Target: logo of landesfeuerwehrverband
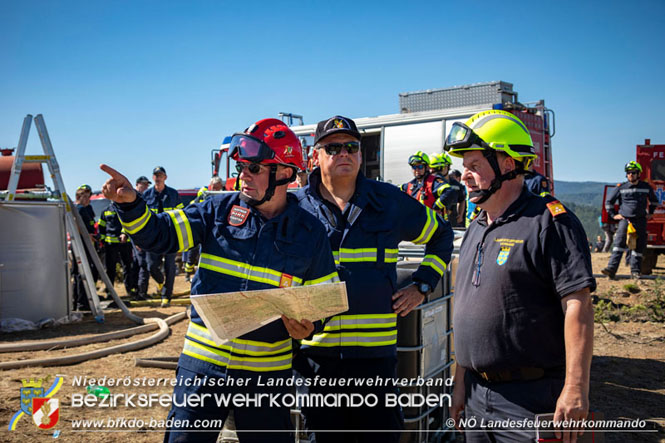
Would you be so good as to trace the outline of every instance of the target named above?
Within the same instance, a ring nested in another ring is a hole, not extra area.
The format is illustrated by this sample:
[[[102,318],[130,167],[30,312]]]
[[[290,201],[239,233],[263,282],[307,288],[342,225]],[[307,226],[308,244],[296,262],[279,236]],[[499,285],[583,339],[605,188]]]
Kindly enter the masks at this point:
[[[49,382],[50,376],[40,379],[23,379],[20,391],[20,408],[12,417],[9,423],[8,430],[15,430],[18,422],[24,415],[34,416],[36,410],[40,419],[38,426],[44,429],[54,426],[57,422],[59,418],[59,403],[56,398],[54,403],[50,398],[60,389],[63,383],[62,377],[56,376],[48,390],[43,386]],[[45,421],[44,414],[50,419],[51,426],[46,427],[40,426]],[[43,408],[46,403],[47,407]]]

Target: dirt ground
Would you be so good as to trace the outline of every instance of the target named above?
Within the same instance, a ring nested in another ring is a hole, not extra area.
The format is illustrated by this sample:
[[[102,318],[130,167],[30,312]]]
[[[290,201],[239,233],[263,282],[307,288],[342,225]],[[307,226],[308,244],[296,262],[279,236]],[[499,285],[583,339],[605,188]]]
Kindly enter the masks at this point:
[[[157,405],[150,407],[91,407],[72,405],[72,395],[86,393],[86,378],[129,378],[133,380],[170,379],[175,375],[172,370],[137,367],[134,363],[135,358],[166,356],[177,356],[181,350],[188,321],[184,320],[171,326],[171,334],[167,339],[146,349],[101,358],[70,366],[5,370],[0,378],[0,441],[16,442],[53,440],[55,430],[64,441],[83,442],[103,440],[109,442],[132,440],[138,442],[162,442],[163,432],[158,426],[150,426],[150,420],[165,420],[168,408]],[[596,292],[597,319],[604,321],[596,323],[591,382],[591,409],[604,412],[606,418],[646,419],[648,429],[657,433],[620,433],[604,434],[607,442],[643,441],[665,441],[665,323],[652,321],[642,307],[665,283],[647,279],[636,282],[628,278],[628,269],[622,266],[618,273],[626,278],[611,282],[598,272],[607,264],[608,254],[593,254],[594,270],[597,274],[598,288]],[[52,377],[43,386],[48,388],[56,375],[64,379],[61,389],[52,397],[60,400],[60,418],[58,424],[48,431],[38,429],[27,414],[19,420],[14,431],[8,431],[9,420],[20,409],[20,391],[23,379]],[[106,310],[104,324],[98,324],[88,315],[82,322],[45,330],[0,335],[0,344],[58,338],[83,337],[136,326],[118,310]],[[0,354],[0,361],[67,355],[129,342],[152,335],[154,331],[139,336],[64,350],[41,351]],[[156,298],[153,302],[137,304],[131,310],[140,316],[164,318],[187,309],[184,304],[161,309]],[[125,430],[116,425],[102,434],[75,430],[76,420],[125,420]],[[173,388],[162,386],[122,386],[109,388],[112,394],[170,394]],[[179,274],[176,278],[175,294],[182,294],[183,302],[190,287]],[[665,268],[656,268],[655,275],[665,277]],[[117,292],[124,295],[121,285],[116,285]],[[151,293],[157,292],[151,282]],[[599,303],[607,309],[598,310]]]

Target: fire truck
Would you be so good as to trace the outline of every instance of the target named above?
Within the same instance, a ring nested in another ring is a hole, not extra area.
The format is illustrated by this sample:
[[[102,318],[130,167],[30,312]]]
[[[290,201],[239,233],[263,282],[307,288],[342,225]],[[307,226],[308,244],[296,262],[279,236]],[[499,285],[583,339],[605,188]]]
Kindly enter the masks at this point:
[[[490,109],[500,109],[513,113],[523,121],[529,130],[538,156],[532,168],[547,178],[553,188],[552,151],[551,140],[555,132],[554,112],[545,106],[544,100],[528,103],[518,102],[518,92],[513,90],[513,83],[496,81],[447,88],[403,93],[399,94],[400,113],[369,117],[353,118],[361,134],[361,147],[363,159],[361,170],[366,177],[399,185],[412,179],[408,157],[418,150],[429,153],[442,152],[443,143],[453,123],[465,121],[477,112]],[[212,151],[213,175],[217,175],[226,180],[225,190],[232,190],[235,183],[235,174],[232,170],[232,161],[228,157],[228,136],[221,147]],[[290,127],[300,138],[306,153],[311,152],[316,124],[301,125]],[[462,169],[461,159],[453,158],[453,169]],[[280,113],[281,118],[288,117],[287,123],[291,123],[293,114]],[[343,109],[336,112],[344,114]],[[333,115],[334,110],[326,115]]]
[[[665,145],[652,145],[650,139],[645,139],[645,143],[636,145],[636,161],[641,165],[643,170],[640,179],[650,184],[653,188],[658,199],[658,206],[653,217],[647,224],[647,248],[644,253],[641,274],[650,275],[657,262],[658,255],[665,253],[665,208],[662,203],[665,196]],[[603,223],[614,224],[619,222],[610,218],[604,204],[610,189],[614,187],[608,184],[604,190],[601,219]],[[619,207],[614,207],[617,212]]]

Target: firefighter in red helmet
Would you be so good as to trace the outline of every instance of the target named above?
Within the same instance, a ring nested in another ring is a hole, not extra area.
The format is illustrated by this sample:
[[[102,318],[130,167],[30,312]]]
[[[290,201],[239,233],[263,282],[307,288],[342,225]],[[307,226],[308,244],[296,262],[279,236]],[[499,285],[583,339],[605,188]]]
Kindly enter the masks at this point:
[[[294,196],[287,194],[286,188],[303,166],[301,145],[294,133],[279,119],[264,119],[232,137],[229,150],[239,172],[240,192],[217,195],[182,209],[160,214],[151,214],[125,177],[106,165],[101,168],[112,176],[103,186],[104,196],[114,201],[123,226],[138,246],[161,253],[183,251],[201,243],[199,269],[192,281],[191,294],[220,293],[339,281],[325,229],[317,219],[299,207]],[[241,442],[290,442],[294,437],[287,431],[292,428],[289,409],[283,406],[270,408],[269,402],[247,402],[248,407],[218,406],[214,400],[222,395],[260,396],[264,394],[279,396],[289,392],[282,379],[292,376],[292,340],[309,337],[318,325],[306,320],[282,318],[232,340],[216,343],[196,310],[192,306],[191,319],[178,365],[173,405],[168,417],[174,423],[190,423],[168,429],[165,441],[195,441],[216,442],[220,425],[212,424],[207,428],[195,425],[198,420],[224,420],[232,409]],[[192,394],[209,395],[208,400],[191,407],[184,404]],[[248,380],[241,386],[227,382],[230,378]],[[203,385],[194,381],[208,379]]]

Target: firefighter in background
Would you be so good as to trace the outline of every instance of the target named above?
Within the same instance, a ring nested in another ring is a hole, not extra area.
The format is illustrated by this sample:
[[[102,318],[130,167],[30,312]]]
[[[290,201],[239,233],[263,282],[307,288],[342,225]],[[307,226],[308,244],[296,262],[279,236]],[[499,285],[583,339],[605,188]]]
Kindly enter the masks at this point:
[[[466,206],[467,196],[466,188],[462,182],[461,176],[461,172],[458,170],[452,170],[449,174],[449,178],[453,179],[459,183],[461,192],[460,191],[459,200],[457,206],[458,218],[456,222],[457,223],[453,223],[453,227],[465,227]]]
[[[446,184],[442,179],[434,175],[429,172],[429,156],[420,150],[408,158],[408,164],[411,166],[414,177],[411,181],[400,186],[401,190],[417,200],[429,208],[433,208],[436,201],[438,188]]]
[[[309,185],[296,192],[301,207],[317,217],[325,226],[341,279],[346,282],[349,310],[330,319],[323,331],[301,342],[300,369],[308,376],[326,379],[347,378],[364,379],[391,378],[396,376],[397,354],[397,315],[405,316],[421,303],[441,279],[451,257],[453,234],[449,224],[436,216],[433,210],[414,201],[392,185],[366,178],[360,171],[362,160],[359,132],[354,121],[339,115],[318,123],[315,134],[314,160],[317,166],[310,175]],[[399,406],[388,407],[383,403],[373,407],[309,407],[304,409],[309,429],[348,431],[343,433],[316,432],[316,442],[364,442],[368,441],[397,442],[404,423]],[[413,274],[414,285],[395,291],[397,254],[399,241],[409,241],[425,245],[425,256],[420,267]],[[311,394],[357,393],[363,396],[376,395],[382,403],[386,395],[397,391],[396,386],[353,386],[343,387],[318,384],[309,388]],[[392,430],[396,432],[374,433],[366,430]],[[419,162],[426,167],[421,156]]]
[[[605,208],[610,217],[619,221],[618,227],[614,239],[614,245],[607,267],[600,271],[611,279],[615,278],[623,253],[628,251],[626,242],[629,223],[633,226],[637,235],[637,244],[635,250],[631,253],[630,264],[632,278],[639,278],[641,274],[641,266],[643,253],[647,243],[647,222],[651,217],[658,205],[658,200],[651,186],[647,183],[639,179],[642,172],[642,166],[635,161],[630,161],[625,166],[627,181],[620,184],[609,192],[605,204]],[[616,214],[614,206],[616,202],[619,206],[619,210]]]
[[[95,212],[90,204],[91,188],[88,184],[83,184],[76,189],[75,200],[76,208],[80,215],[93,245],[97,246],[97,237],[95,229]],[[73,287],[74,295],[74,310],[90,310],[89,302],[87,297],[82,278],[77,265],[76,260],[73,260],[72,274],[74,279]],[[90,253],[84,248],[91,271],[93,280],[95,284],[99,276],[98,271],[91,259]]]
[[[529,170],[525,175],[524,183],[528,190],[534,194],[542,196],[550,195],[551,191],[549,180],[545,177],[539,173],[533,170]]]
[[[147,259],[147,253],[132,243],[133,248],[134,274],[134,281],[131,283],[132,287],[136,289],[137,295],[137,300],[147,299],[151,298],[147,294],[148,281],[150,276],[150,272],[148,268]],[[135,183],[135,190],[140,196],[149,188],[152,183],[146,176],[139,176]],[[143,277],[144,286],[139,284]]]
[[[132,250],[133,248],[128,236],[122,226],[115,210],[111,203],[103,212],[98,224],[100,240],[105,246],[105,260],[106,272],[112,284],[115,282],[117,264],[121,262],[123,270],[123,282],[128,296],[131,296],[134,300],[139,300],[138,293],[138,289],[134,283],[136,279],[135,275],[138,270],[135,268]]]
[[[218,293],[340,282],[325,229],[317,219],[299,207],[295,196],[287,193],[287,185],[295,179],[296,172],[304,166],[299,139],[281,120],[265,119],[250,126],[245,132],[234,134],[230,143],[230,157],[234,160],[242,183],[240,192],[220,194],[183,208],[154,215],[147,207],[143,199],[138,197],[125,177],[107,165],[100,166],[112,177],[103,185],[104,196],[114,201],[123,226],[139,246],[160,253],[173,253],[201,244],[201,259],[192,286],[191,294]],[[293,442],[292,427],[289,408],[282,405],[275,407],[267,400],[241,407],[218,405],[214,399],[223,396],[248,395],[251,399],[263,395],[278,399],[290,391],[284,380],[291,377],[292,357],[292,339],[308,338],[315,330],[315,324],[306,320],[298,321],[284,317],[232,340],[217,345],[194,307],[177,370],[173,405],[168,416],[174,427],[168,430],[164,441],[216,442],[219,432],[218,419],[225,420],[230,410],[234,412],[240,442]],[[242,384],[220,383],[220,379],[243,380]],[[185,403],[195,397],[202,399],[203,405]]]
[[[178,192],[165,184],[167,177],[165,169],[161,166],[156,166],[153,171],[154,186],[146,190],[143,194],[143,198],[150,210],[157,214],[176,209],[182,209],[184,205],[180,201]],[[161,296],[161,307],[169,307],[172,296],[176,269],[175,261],[176,253],[170,253],[162,255],[151,252],[146,252],[147,267],[150,273],[158,284],[158,288]],[[139,274],[139,285],[141,292],[147,292],[148,280],[149,277],[146,272]],[[164,263],[164,274],[161,269],[162,259]]]
[[[456,226],[458,217],[457,206],[460,199],[461,191],[461,184],[449,175],[449,171],[452,161],[446,152],[438,154],[434,153],[429,156],[430,162],[430,169],[431,173],[444,181],[444,184],[438,187],[437,192],[437,199],[434,205],[434,209],[439,211],[442,216],[451,223],[452,226]]]
[[[199,259],[200,251],[200,244],[183,253],[182,260],[184,264],[185,277],[185,281],[191,282],[191,277],[195,271],[195,267]],[[208,187],[201,187],[197,193],[196,197],[193,201],[193,203],[201,203],[207,198],[211,196],[211,194],[206,194],[206,191],[223,191],[223,182],[217,175],[211,178]]]

